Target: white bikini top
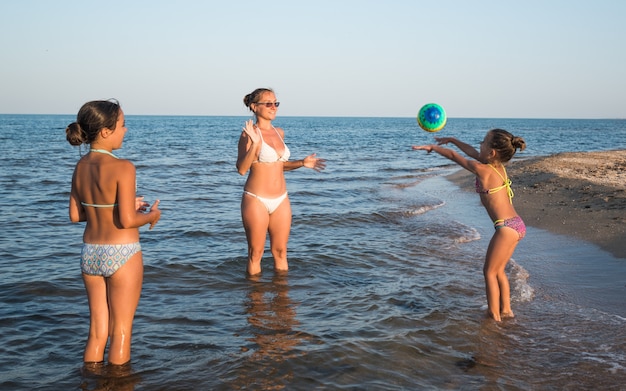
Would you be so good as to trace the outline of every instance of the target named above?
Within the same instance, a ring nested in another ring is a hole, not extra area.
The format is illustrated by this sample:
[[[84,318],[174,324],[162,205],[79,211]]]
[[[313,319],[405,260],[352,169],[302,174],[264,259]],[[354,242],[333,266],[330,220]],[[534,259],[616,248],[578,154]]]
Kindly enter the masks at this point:
[[[290,156],[290,151],[284,142],[284,141],[276,129],[272,126],[283,143],[284,147],[284,151],[282,156],[279,156],[275,149],[273,148],[263,140],[262,133],[259,128],[259,134],[261,138],[261,146],[257,162],[266,163],[273,163],[278,161],[287,162]]]

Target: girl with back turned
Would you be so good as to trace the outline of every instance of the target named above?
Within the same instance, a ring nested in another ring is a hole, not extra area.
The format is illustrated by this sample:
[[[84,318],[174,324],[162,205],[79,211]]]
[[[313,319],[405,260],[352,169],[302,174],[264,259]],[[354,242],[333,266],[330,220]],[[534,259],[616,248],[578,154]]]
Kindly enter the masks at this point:
[[[91,101],[83,105],[78,113],[76,122],[71,123],[66,130],[66,138],[71,145],[78,146],[88,144],[91,150],[78,161],[73,174],[69,205],[69,215],[72,222],[86,222],[81,253],[81,270],[90,310],[90,327],[84,354],[84,363],[103,363],[107,340],[109,344],[108,363],[120,365],[130,362],[130,352],[132,325],[141,292],[143,276],[143,263],[138,228],[149,223],[151,228],[158,222],[161,213],[158,207],[158,200],[148,209],[148,205],[135,195],[136,184],[135,167],[130,161],[117,158],[111,151],[121,148],[126,131],[124,114],[118,103],[113,101]]]
[[[480,194],[481,201],[491,219],[494,223],[495,231],[487,250],[483,272],[485,281],[489,315],[496,321],[501,321],[502,317],[514,317],[511,307],[509,282],[505,272],[505,268],[518,243],[525,235],[526,230],[524,222],[517,214],[512,203],[513,193],[510,186],[511,182],[507,175],[504,165],[512,158],[518,148],[521,151],[525,149],[525,140],[501,129],[489,130],[480,145],[480,151],[465,143],[451,137],[435,138],[437,145],[412,146],[414,150],[425,150],[429,153],[434,151],[458,164],[476,175],[476,192]],[[439,146],[447,143],[452,143],[472,159],[467,159],[455,151]]]

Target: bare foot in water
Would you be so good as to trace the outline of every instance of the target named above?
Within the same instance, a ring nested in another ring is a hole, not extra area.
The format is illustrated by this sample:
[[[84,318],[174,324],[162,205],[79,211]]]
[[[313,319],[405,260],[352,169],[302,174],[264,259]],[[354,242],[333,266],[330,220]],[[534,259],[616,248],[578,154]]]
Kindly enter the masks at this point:
[[[502,312],[498,315],[497,316],[493,313],[487,310],[486,315],[487,317],[492,319],[496,321],[497,322],[501,322],[503,319],[512,318],[515,316],[513,312]]]
[[[497,315],[488,310],[485,314],[487,318],[490,318],[496,321],[496,322],[500,322],[501,320],[501,319],[500,315]]]

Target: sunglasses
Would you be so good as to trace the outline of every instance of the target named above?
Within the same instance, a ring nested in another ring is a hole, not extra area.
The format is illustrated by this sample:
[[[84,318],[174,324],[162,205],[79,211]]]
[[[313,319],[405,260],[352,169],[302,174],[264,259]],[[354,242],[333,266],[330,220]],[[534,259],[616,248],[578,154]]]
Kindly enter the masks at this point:
[[[281,102],[258,102],[254,104],[260,105],[264,105],[267,108],[272,108],[270,107],[274,106],[277,108],[279,107],[280,103]]]

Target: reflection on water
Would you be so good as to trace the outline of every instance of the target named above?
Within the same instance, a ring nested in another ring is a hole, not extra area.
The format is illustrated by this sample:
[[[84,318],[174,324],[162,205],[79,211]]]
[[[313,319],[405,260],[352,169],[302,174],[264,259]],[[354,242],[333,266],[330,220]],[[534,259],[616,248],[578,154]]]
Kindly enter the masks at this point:
[[[80,389],[84,391],[103,391],[107,390],[126,391],[133,391],[135,387],[141,380],[140,376],[132,372],[131,364],[129,363],[122,365],[114,365],[101,363],[85,363],[82,368],[81,374],[82,378]]]
[[[279,273],[274,276],[271,281],[262,281],[260,277],[250,277],[251,284],[247,299],[244,303],[250,337],[245,340],[251,343],[242,349],[247,354],[247,361],[245,365],[250,367],[251,371],[241,371],[238,381],[249,387],[268,389],[282,389],[294,379],[293,368],[285,362],[299,354],[297,347],[303,340],[303,334],[296,329],[299,325],[296,315],[297,303],[290,299],[287,273]]]

